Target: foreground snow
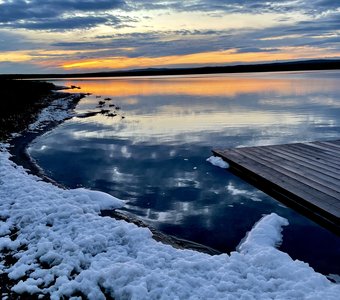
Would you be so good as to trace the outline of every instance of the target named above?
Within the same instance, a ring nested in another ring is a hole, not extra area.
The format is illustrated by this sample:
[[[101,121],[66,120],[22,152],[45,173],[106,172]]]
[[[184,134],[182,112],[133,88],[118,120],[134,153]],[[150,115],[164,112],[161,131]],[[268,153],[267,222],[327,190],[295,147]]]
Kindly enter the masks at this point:
[[[72,190],[63,190],[26,173],[24,169],[11,162],[7,151],[3,145],[0,154],[0,251],[10,250],[18,261],[8,268],[0,262],[0,272],[7,272],[10,278],[19,281],[12,289],[18,293],[22,292],[49,294],[53,300],[81,293],[91,299],[105,299],[104,293],[118,299],[338,299],[340,287],[330,282],[322,275],[317,273],[305,263],[293,260],[286,254],[274,248],[281,240],[281,227],[289,224],[287,220],[275,214],[268,215],[258,222],[239,247],[235,253],[213,256],[189,250],[179,250],[155,241],[150,231],[122,221],[100,216],[100,209],[121,207],[123,202],[107,194],[80,189]]]

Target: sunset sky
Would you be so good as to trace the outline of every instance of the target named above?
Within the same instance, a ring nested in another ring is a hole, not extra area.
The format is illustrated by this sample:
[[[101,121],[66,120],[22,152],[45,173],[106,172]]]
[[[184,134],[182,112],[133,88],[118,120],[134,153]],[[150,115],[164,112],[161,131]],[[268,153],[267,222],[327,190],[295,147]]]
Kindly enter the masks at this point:
[[[279,1],[245,0],[154,0],[24,0],[0,0],[0,73],[54,73],[79,72],[157,67],[187,67],[207,65],[226,65],[242,63],[265,62],[317,58],[340,58],[340,0],[283,0]]]

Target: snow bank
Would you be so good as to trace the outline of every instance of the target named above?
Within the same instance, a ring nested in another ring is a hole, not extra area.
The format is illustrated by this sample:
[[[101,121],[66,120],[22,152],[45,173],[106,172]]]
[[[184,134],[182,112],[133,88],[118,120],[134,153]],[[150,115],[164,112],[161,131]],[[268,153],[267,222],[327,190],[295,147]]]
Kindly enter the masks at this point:
[[[105,299],[109,294],[116,299],[338,299],[340,292],[340,286],[332,283],[324,276],[317,273],[305,263],[293,260],[286,254],[275,248],[281,239],[281,227],[287,225],[287,221],[275,214],[269,215],[260,220],[247,236],[237,252],[213,256],[189,250],[179,250],[155,241],[150,231],[122,221],[100,216],[100,209],[110,207],[119,207],[123,204],[117,199],[106,194],[79,189],[73,190],[63,190],[26,173],[22,167],[17,166],[9,160],[9,154],[4,146],[0,151],[0,249],[10,251],[17,260],[11,267],[4,266],[4,262],[0,262],[0,271],[7,272],[10,278],[19,281],[12,289],[18,293],[24,292],[50,295],[52,300],[82,294],[91,299]],[[10,234],[17,231],[17,235]]]
[[[55,100],[47,107],[43,109],[39,115],[37,120],[29,126],[29,131],[35,131],[40,129],[47,124],[57,121],[58,122],[62,121],[73,116],[73,113],[71,109],[69,109],[70,106],[76,99],[81,97],[81,94],[72,94],[63,98],[59,98]]]
[[[88,197],[95,203],[99,205],[100,209],[100,210],[104,210],[120,208],[124,206],[124,202],[121,200],[108,194],[103,192],[90,190],[82,188],[77,188],[79,189],[74,189],[70,191],[76,194],[74,195],[83,195]]]
[[[229,168],[229,164],[222,159],[222,158],[214,156],[212,156],[206,159],[206,161],[210,162],[212,165],[222,168],[226,169]]]

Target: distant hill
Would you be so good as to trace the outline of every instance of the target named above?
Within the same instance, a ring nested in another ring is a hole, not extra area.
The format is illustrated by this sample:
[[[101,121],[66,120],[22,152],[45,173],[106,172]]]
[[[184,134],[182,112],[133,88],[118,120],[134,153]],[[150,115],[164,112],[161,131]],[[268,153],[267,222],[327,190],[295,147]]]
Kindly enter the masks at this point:
[[[214,74],[223,73],[238,73],[261,72],[290,71],[324,70],[340,69],[340,59],[320,59],[318,60],[309,60],[299,61],[281,62],[257,64],[243,64],[227,66],[212,66],[192,68],[159,68],[137,69],[121,71],[96,72],[86,73],[76,73],[54,74],[6,74],[0,75],[0,78],[26,79],[31,78],[72,78],[95,77],[116,77],[139,76],[153,76],[176,75]]]

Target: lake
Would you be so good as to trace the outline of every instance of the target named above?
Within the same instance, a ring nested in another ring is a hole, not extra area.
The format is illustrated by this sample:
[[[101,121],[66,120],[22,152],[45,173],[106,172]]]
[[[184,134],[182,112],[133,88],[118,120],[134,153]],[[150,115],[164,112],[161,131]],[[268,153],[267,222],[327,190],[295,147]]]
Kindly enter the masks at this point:
[[[124,211],[165,233],[202,244],[224,252],[234,251],[242,238],[263,215],[274,212],[288,219],[290,224],[283,231],[283,242],[280,248],[292,257],[306,262],[323,274],[340,274],[340,267],[337,263],[340,251],[340,238],[277,201],[225,170],[213,166],[205,160],[210,156],[212,148],[238,147],[336,139],[340,139],[340,71],[323,71],[319,72],[288,72],[220,75],[124,78],[94,78],[52,81],[57,85],[80,86],[75,92],[92,93],[77,104],[76,116],[36,139],[29,147],[29,153],[48,176],[68,187],[73,188],[82,186],[106,192],[127,201]],[[86,117],[87,112],[94,113]]]

